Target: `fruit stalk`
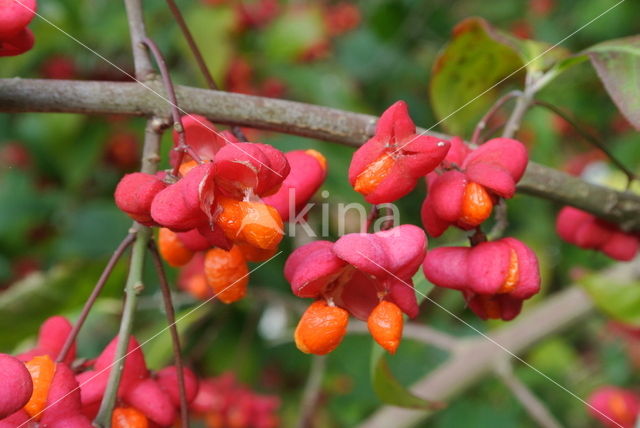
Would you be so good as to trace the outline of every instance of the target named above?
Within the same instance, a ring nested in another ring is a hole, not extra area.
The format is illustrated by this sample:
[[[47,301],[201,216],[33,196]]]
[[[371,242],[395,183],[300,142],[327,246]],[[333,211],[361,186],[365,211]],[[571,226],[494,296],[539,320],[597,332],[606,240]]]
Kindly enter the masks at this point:
[[[181,427],[185,428],[189,428],[189,421],[188,406],[186,394],[183,365],[179,335],[176,324],[175,313],[172,300],[171,292],[161,258],[154,240],[150,240],[149,245],[153,260],[159,279],[160,287],[162,294],[164,307],[172,342],[174,358],[174,364],[176,368],[180,401]]]

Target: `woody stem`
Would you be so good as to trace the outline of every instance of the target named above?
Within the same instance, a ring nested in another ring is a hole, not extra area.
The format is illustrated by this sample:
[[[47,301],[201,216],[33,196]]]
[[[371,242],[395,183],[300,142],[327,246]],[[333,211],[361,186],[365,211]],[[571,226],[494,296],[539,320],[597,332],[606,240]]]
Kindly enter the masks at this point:
[[[181,164],[186,152],[195,160],[201,164],[201,159],[186,142],[184,129],[182,121],[182,116],[179,108],[174,86],[163,56],[156,44],[149,37],[144,37],[141,42],[147,47],[152,54],[160,71],[162,79],[171,107],[171,114],[174,122],[173,126],[175,131],[178,135],[178,144],[176,148],[179,154],[172,172],[172,176],[177,176]]]
[[[135,224],[136,241],[133,245],[130,264],[125,290],[126,296],[119,330],[116,350],[110,372],[108,381],[95,423],[102,427],[107,428],[111,426],[111,416],[114,408],[128,346],[135,315],[137,297],[144,288],[142,278],[146,248],[151,236],[151,229],[141,225]]]

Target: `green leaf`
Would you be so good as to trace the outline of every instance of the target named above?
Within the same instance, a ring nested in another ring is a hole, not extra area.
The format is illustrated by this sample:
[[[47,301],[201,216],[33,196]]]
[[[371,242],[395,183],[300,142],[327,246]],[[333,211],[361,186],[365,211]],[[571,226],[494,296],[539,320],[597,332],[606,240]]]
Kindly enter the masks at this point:
[[[485,19],[474,17],[461,22],[453,29],[453,39],[439,55],[434,65],[430,89],[431,102],[437,117],[441,120],[448,131],[459,134],[470,132],[482,115],[496,99],[499,93],[498,86],[513,78],[519,78],[521,69],[539,76],[554,68],[553,74],[548,75],[552,78],[572,65],[581,61],[567,61],[572,58],[569,51],[564,48],[536,40],[520,39],[493,27]],[[563,68],[556,66],[564,62]],[[551,79],[545,79],[546,84]]]
[[[393,374],[389,366],[383,349],[374,343],[371,355],[371,377],[373,390],[381,401],[388,404],[406,408],[429,410],[435,410],[441,408],[443,404],[428,401],[415,395],[400,383]]]
[[[617,107],[627,119],[636,129],[640,130],[640,35],[603,42],[587,49],[585,53],[589,55],[590,60],[605,88]]]
[[[512,47],[496,40],[492,35],[494,31],[486,21],[480,18],[468,18],[457,25],[453,31],[453,38],[436,59],[432,72],[430,87],[430,100],[435,113],[447,131],[458,135],[469,134],[477,122],[494,101],[498,94],[497,89],[491,88],[518,70],[523,64],[522,59]]]
[[[583,278],[580,282],[587,292],[592,298],[596,306],[611,318],[629,325],[640,326],[640,281],[620,280],[607,278],[603,278],[601,274],[596,273]]]

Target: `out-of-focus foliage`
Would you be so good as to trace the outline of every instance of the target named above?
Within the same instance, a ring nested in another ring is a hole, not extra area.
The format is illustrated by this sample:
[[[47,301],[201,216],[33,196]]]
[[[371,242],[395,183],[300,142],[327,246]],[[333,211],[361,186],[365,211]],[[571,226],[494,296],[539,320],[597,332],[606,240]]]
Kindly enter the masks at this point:
[[[470,65],[476,75],[466,91],[447,92],[447,80],[433,82],[431,93],[437,92],[448,104],[431,106],[429,82],[436,56],[451,39],[451,30],[463,19],[476,15],[507,34],[539,40],[576,52],[603,41],[640,33],[640,4],[627,0],[565,40],[569,35],[614,4],[611,0],[566,0],[460,1],[374,0],[350,3],[360,15],[355,27],[341,34],[336,23],[353,20],[329,1],[279,2],[276,12],[250,21],[230,2],[187,0],[179,2],[217,81],[227,90],[277,97],[376,114],[400,98],[406,100],[416,123],[426,128],[506,75],[485,51],[477,58],[472,47],[483,34],[471,34],[455,63],[458,74],[467,80]],[[108,257],[131,223],[113,204],[112,193],[120,175],[136,169],[144,125],[144,119],[48,114],[0,115],[0,284],[5,289],[0,295],[0,352],[11,352],[29,346],[41,321],[55,312],[75,318]],[[194,310],[196,302],[181,294],[177,299],[181,332],[190,363],[204,376],[231,370],[256,389],[283,397],[282,417],[287,427],[295,421],[310,362],[292,343],[292,330],[300,314],[282,276],[283,254],[251,275],[249,298],[230,307],[215,302]],[[579,396],[584,396],[603,382],[626,386],[638,384],[638,366],[623,350],[630,339],[611,333],[603,315],[595,315],[569,334],[547,339],[524,356],[529,362]],[[540,254],[544,295],[610,263],[605,257],[561,243],[554,232],[555,205],[520,194],[509,203],[509,233],[526,242]],[[572,112],[605,140],[613,152],[631,166],[639,164],[638,137],[617,110],[592,67],[586,61],[567,70],[541,92],[540,97]],[[351,334],[329,358],[315,420],[320,427],[354,426],[381,403],[372,391],[369,369],[370,338]],[[0,77],[33,77],[127,81],[129,77],[38,17],[30,25],[36,36],[35,49],[20,57],[0,59]],[[39,13],[125,71],[132,73],[128,32],[122,1],[41,0]],[[510,393],[496,380],[485,380],[450,403],[427,423],[431,427],[530,427],[535,426]],[[353,149],[296,137],[247,129],[252,141],[265,141],[283,150],[314,148],[326,154],[330,173],[309,220],[320,233],[324,205],[334,214],[326,227],[334,239],[339,229],[338,204],[364,200],[347,185],[347,169]],[[535,161],[561,169],[591,150],[565,122],[540,109],[531,110],[519,134]],[[164,1],[144,2],[149,34],[162,47],[176,83],[202,87],[203,81]],[[91,358],[115,335],[126,263],[120,262],[80,337],[80,355]],[[524,366],[516,372],[549,406],[567,427],[589,426],[583,404]],[[429,372],[447,357],[443,352],[406,339],[395,356],[387,357],[392,372],[404,386]],[[135,331],[141,343],[161,330],[165,323],[155,277],[149,268]],[[427,300],[417,321],[456,335],[470,335],[473,331]],[[495,326],[470,316],[459,294],[436,291],[429,296],[482,331]],[[481,100],[444,123],[466,138],[490,102]],[[165,332],[144,347],[150,366],[160,367],[171,358],[169,337]],[[419,224],[419,206],[426,190],[421,186],[398,203],[402,222]],[[454,230],[429,245],[458,241],[464,236]],[[348,217],[347,231],[357,231],[360,219]],[[285,255],[296,244],[294,237],[282,243]],[[510,88],[523,84],[521,74],[509,80]],[[171,144],[168,135],[162,144],[166,156]],[[607,45],[601,45],[593,55],[601,55]],[[260,2],[246,1],[247,11]],[[611,291],[599,283],[600,294]],[[512,54],[511,62],[523,61]]]

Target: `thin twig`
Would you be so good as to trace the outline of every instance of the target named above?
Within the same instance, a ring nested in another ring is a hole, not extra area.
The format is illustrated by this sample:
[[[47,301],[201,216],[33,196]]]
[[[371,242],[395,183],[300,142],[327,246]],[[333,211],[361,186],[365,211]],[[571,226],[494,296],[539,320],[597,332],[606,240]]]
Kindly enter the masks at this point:
[[[520,128],[521,124],[523,118],[530,106],[530,95],[525,93],[517,98],[516,105],[504,128],[502,135],[503,138],[513,138],[517,132]]]
[[[144,37],[141,42],[148,48],[153,55],[161,74],[162,80],[170,102],[171,108],[171,112],[174,122],[174,129],[178,135],[178,144],[175,148],[179,154],[173,169],[172,174],[177,176],[184,154],[187,153],[198,163],[202,162],[198,155],[194,151],[186,142],[184,129],[182,121],[182,117],[180,112],[174,86],[163,56],[156,44],[149,37]]]
[[[487,140],[488,139],[494,135],[501,129],[505,126],[506,122],[506,121],[501,122],[503,123],[499,123],[494,126],[493,127],[488,129],[488,131],[483,131],[481,137],[479,138],[483,141]]]
[[[218,88],[211,74],[192,34],[180,10],[174,0],[166,0],[169,7],[184,36],[187,43],[206,82],[208,87],[211,89],[217,90]]]
[[[56,362],[60,362],[64,361],[87,317],[94,304],[101,292],[115,266],[128,247],[134,242],[136,236],[135,233],[129,233],[118,246],[109,260],[86,302],[85,303],[79,317],[68,336],[63,346],[58,355]]]
[[[518,400],[529,414],[538,424],[542,428],[562,428],[562,426],[545,405],[524,383],[520,381],[513,371],[513,367],[508,359],[502,358],[496,365],[495,370],[498,376],[502,381]]]
[[[489,121],[506,102],[514,98],[522,95],[522,91],[518,90],[514,90],[507,93],[500,97],[486,113],[483,117],[478,123],[474,130],[471,140],[471,144],[480,144],[479,142],[482,131],[485,129]]]
[[[487,235],[489,238],[489,240],[493,240],[501,238],[509,224],[508,221],[507,205],[504,199],[501,198],[498,203],[494,206],[493,211],[494,218],[495,222],[492,228]]]
[[[119,386],[135,315],[137,297],[144,288],[142,279],[144,260],[147,244],[151,236],[151,229],[140,225],[136,224],[137,230],[131,256],[130,267],[125,290],[126,294],[119,332],[115,355],[102,401],[94,423],[107,428],[111,426],[111,419]]]
[[[610,160],[616,166],[624,173],[627,178],[627,190],[633,181],[638,179],[635,173],[628,168],[618,159],[613,155],[606,145],[601,139],[589,132],[582,126],[581,127],[576,118],[571,113],[565,112],[559,108],[547,102],[539,100],[534,100],[532,104],[536,106],[544,107],[570,124],[575,129],[578,134],[605,154]]]
[[[181,351],[180,339],[176,325],[175,314],[172,299],[171,292],[162,261],[158,252],[157,246],[152,238],[149,242],[149,247],[159,280],[160,287],[162,294],[164,306],[171,338],[174,357],[174,362],[177,372],[178,388],[180,401],[181,427],[185,428],[189,428],[189,412],[187,400]]]
[[[505,125],[502,135],[503,138],[514,138],[515,135],[520,128],[525,115],[529,108],[534,95],[538,87],[536,85],[534,74],[527,72],[525,80],[525,87],[523,92],[518,96],[515,107]]]
[[[326,368],[326,356],[313,355],[311,359],[311,366],[304,390],[302,401],[300,407],[299,417],[295,428],[307,428],[313,426],[311,420],[316,409],[322,385],[322,381]]]
[[[209,89],[215,90],[219,89],[214,79],[190,30],[179,8],[174,0],[166,0],[169,7],[180,28],[202,74],[206,82]],[[247,141],[247,138],[239,126],[234,125],[230,128],[233,135],[241,141]]]

